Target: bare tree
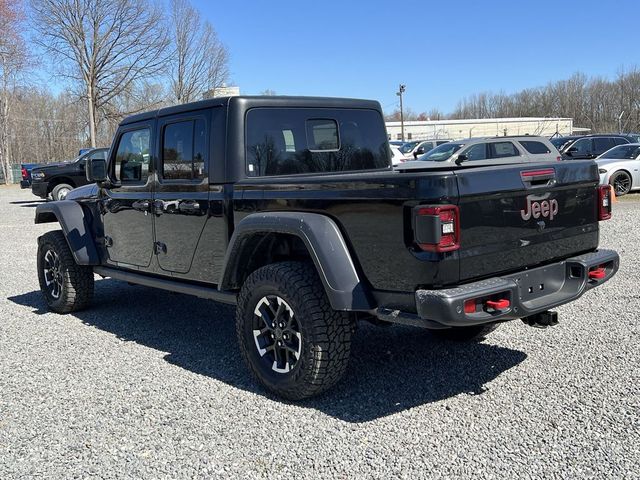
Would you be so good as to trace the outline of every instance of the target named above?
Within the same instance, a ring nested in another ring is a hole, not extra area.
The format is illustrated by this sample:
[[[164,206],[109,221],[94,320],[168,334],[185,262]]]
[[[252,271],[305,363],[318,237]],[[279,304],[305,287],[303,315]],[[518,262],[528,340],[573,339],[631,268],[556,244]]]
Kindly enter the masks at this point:
[[[161,10],[156,3],[145,0],[30,0],[37,33],[33,40],[45,49],[59,65],[66,68],[59,73],[80,84],[86,99],[90,145],[96,147],[96,133],[100,112],[109,109],[118,96],[138,83],[161,73],[164,68],[168,43]]]
[[[0,0],[0,162],[5,183],[9,181],[11,157],[10,150],[9,132],[12,97],[16,89],[19,76],[26,62],[26,53],[24,40],[20,34],[22,17],[22,6],[20,0]]]
[[[179,103],[185,103],[200,99],[205,92],[213,91],[224,84],[229,77],[228,62],[229,58],[227,49],[219,40],[213,26],[207,21],[203,22],[199,12],[190,4],[189,0],[172,0],[170,8],[171,31],[174,48],[174,52],[170,60],[171,89],[174,99]]]

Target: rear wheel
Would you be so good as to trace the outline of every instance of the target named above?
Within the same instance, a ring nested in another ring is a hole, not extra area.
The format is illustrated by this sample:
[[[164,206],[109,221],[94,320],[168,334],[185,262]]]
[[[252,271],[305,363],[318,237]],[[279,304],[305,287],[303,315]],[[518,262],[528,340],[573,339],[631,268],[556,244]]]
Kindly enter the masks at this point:
[[[60,200],[64,200],[69,192],[73,189],[72,185],[62,183],[57,185],[53,189],[51,194],[53,199],[57,201]]]
[[[623,171],[618,171],[613,174],[610,179],[610,184],[613,186],[616,196],[622,196],[628,193],[631,189],[632,184],[632,180],[630,176],[627,172]]]
[[[454,341],[458,341],[462,342],[467,341],[481,340],[496,329],[498,328],[498,324],[491,324],[487,325],[480,325],[433,330],[430,332],[435,336],[444,339]]]
[[[64,314],[87,307],[93,297],[94,283],[93,271],[91,267],[78,265],[75,261],[62,231],[58,230],[46,233],[38,239],[37,265],[40,287],[48,306],[52,311]]]
[[[243,286],[239,297],[236,318],[237,336],[243,358],[251,372],[263,386],[280,396],[294,400],[298,400],[316,395],[330,388],[340,380],[346,371],[350,352],[351,326],[347,313],[334,311],[330,305],[316,271],[311,265],[297,262],[283,262],[265,266],[252,273]]]

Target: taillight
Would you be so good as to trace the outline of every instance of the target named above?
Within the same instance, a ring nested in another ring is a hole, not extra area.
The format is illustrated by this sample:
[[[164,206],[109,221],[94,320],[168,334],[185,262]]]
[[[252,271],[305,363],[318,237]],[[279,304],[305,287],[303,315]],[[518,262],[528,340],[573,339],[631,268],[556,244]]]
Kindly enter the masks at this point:
[[[556,159],[556,161],[562,161],[562,157],[561,156],[557,156]]]
[[[598,220],[600,221],[607,220],[611,218],[611,187],[608,185],[600,185],[598,188]]]
[[[22,167],[21,170],[22,179],[25,180],[28,178],[28,173],[25,167]]]
[[[415,220],[415,236],[416,242],[422,250],[434,252],[447,252],[457,250],[460,245],[460,229],[459,210],[457,206],[453,205],[439,205],[437,206],[422,206],[416,207]]]

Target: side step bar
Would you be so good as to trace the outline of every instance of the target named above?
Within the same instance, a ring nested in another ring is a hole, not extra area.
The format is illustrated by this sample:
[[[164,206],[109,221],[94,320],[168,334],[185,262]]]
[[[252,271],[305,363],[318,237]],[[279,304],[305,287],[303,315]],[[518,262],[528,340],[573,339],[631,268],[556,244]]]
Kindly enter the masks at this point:
[[[220,291],[215,288],[199,286],[168,279],[155,277],[106,267],[98,266],[93,268],[95,274],[131,283],[195,296],[220,302],[233,305],[237,305],[237,293],[226,291]]]

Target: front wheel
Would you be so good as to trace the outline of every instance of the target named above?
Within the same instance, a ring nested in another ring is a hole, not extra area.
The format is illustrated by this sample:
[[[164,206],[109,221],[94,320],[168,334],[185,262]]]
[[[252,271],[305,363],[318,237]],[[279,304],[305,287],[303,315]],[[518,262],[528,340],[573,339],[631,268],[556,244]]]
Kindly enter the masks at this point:
[[[330,388],[340,380],[346,371],[349,358],[352,328],[349,316],[345,313],[334,311],[331,307],[315,269],[310,264],[295,262],[283,262],[265,266],[252,273],[245,282],[239,295],[236,319],[237,336],[243,359],[256,379],[269,390],[287,399],[298,400],[316,395]]]
[[[631,190],[632,184],[632,180],[630,176],[627,172],[623,171],[618,171],[611,176],[610,180],[610,184],[613,186],[616,196],[622,196],[627,194]]]
[[[79,310],[86,307],[92,299],[94,287],[94,279],[92,267],[77,264],[61,230],[47,232],[38,239],[37,267],[40,286],[43,295],[48,306],[52,311],[63,314]]]
[[[55,186],[52,191],[51,195],[54,201],[64,200],[68,194],[74,187],[68,184],[61,183]]]

